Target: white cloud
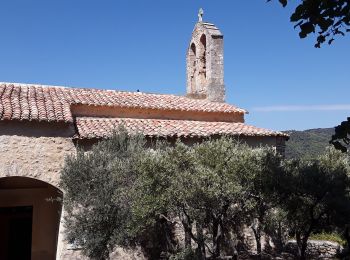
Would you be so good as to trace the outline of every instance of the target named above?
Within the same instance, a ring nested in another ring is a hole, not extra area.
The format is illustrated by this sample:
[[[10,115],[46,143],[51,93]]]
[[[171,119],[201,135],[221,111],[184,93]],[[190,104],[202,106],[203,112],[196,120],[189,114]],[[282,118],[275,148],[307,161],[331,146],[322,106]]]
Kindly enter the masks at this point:
[[[260,112],[285,112],[306,111],[345,111],[349,110],[350,112],[350,104],[335,104],[331,105],[288,105],[270,106],[258,107],[254,107],[250,110]]]

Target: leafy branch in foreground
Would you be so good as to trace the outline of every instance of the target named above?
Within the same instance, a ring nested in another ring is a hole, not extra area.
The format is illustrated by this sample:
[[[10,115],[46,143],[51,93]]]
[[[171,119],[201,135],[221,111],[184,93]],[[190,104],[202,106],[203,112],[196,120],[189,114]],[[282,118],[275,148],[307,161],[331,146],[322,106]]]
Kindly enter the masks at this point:
[[[348,116],[347,121],[344,121],[339,125],[335,127],[335,134],[333,135],[331,140],[330,143],[333,144],[335,148],[345,153],[348,151],[348,147],[350,146],[350,117],[349,118]]]
[[[295,23],[294,28],[299,28],[299,38],[305,38],[312,34],[317,34],[315,46],[316,48],[320,48],[326,41],[329,45],[334,41],[336,36],[344,36],[350,32],[350,0],[302,0],[297,6],[290,18],[291,22]],[[346,152],[350,143],[350,121],[349,117],[347,121],[343,121],[340,125],[336,127],[335,132],[330,143],[333,144],[336,149]],[[286,7],[289,1],[287,0],[279,0],[283,7]],[[267,0],[268,3],[273,0]]]
[[[350,32],[350,0],[302,0],[300,4],[295,9],[290,18],[291,22],[295,23],[294,28],[299,28],[299,37],[304,38],[308,36],[312,33],[316,33],[317,35],[315,47],[320,48],[322,44],[326,42],[330,44],[333,42],[336,36],[345,36],[346,33]],[[285,8],[289,1],[287,0],[278,0]],[[269,2],[272,0],[266,0]]]

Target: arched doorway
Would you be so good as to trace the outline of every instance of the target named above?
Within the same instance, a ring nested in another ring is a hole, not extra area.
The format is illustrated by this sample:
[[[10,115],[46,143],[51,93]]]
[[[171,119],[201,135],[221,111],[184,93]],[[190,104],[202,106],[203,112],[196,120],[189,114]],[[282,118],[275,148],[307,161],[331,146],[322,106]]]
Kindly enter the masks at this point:
[[[48,260],[54,260],[56,256],[57,242],[62,205],[61,206],[62,193],[59,189],[45,182],[30,178],[24,177],[5,177],[0,179],[0,259],[13,260],[39,260],[43,259]]]

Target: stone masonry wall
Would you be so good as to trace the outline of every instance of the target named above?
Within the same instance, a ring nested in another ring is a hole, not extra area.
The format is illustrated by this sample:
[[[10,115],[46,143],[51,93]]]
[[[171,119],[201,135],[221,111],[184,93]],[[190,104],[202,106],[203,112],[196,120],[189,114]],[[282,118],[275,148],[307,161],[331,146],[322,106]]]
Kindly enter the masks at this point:
[[[14,176],[27,177],[43,181],[58,188],[60,176],[60,171],[64,163],[64,158],[69,154],[74,153],[76,149],[71,138],[59,137],[41,137],[9,135],[0,135],[0,177],[9,177]],[[56,258],[57,260],[84,259],[89,259],[82,256],[81,251],[73,248],[64,240],[64,230],[63,219],[61,216]],[[128,250],[117,248],[111,256],[111,259],[124,259],[128,260],[141,259],[145,259],[140,249],[136,250]],[[64,208],[63,213],[64,216]]]
[[[13,177],[11,176],[27,177],[43,181],[57,188],[59,183],[60,175],[60,171],[64,163],[64,159],[67,155],[75,152],[76,150],[71,138],[59,137],[37,137],[30,134],[28,136],[12,135],[5,135],[0,135],[0,177]],[[61,218],[60,227],[60,234],[58,238],[57,253],[57,259],[65,259],[60,256],[66,251],[67,246],[64,240],[63,229],[63,223]],[[65,258],[69,260],[73,258]]]
[[[308,259],[334,259],[339,252],[343,249],[338,243],[334,242],[326,241],[310,240],[307,245],[307,249],[306,252]],[[295,255],[297,251],[297,247],[296,242],[295,240],[291,240],[287,243],[285,251],[289,253],[291,253]]]
[[[0,135],[0,177],[4,177],[17,176],[34,178],[48,183],[56,187],[58,186],[60,171],[63,165],[65,156],[70,153],[75,151],[74,145],[71,139],[60,137],[36,137],[16,136]]]
[[[187,96],[194,98],[202,98],[217,102],[225,102],[225,96],[224,73],[223,40],[223,36],[219,30],[215,25],[207,23],[198,22],[194,29],[187,53],[186,59],[187,83]]]

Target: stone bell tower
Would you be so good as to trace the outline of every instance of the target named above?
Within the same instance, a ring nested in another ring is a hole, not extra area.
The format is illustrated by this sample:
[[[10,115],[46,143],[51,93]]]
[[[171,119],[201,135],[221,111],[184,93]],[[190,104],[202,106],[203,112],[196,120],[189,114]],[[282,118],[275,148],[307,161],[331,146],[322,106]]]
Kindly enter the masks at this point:
[[[192,37],[188,49],[186,58],[187,70],[187,96],[192,98],[203,99],[207,99],[214,102],[225,102],[224,68],[223,59],[223,35],[217,27],[213,24],[202,21],[203,11],[201,8],[198,15],[199,20],[196,24],[192,34]]]

